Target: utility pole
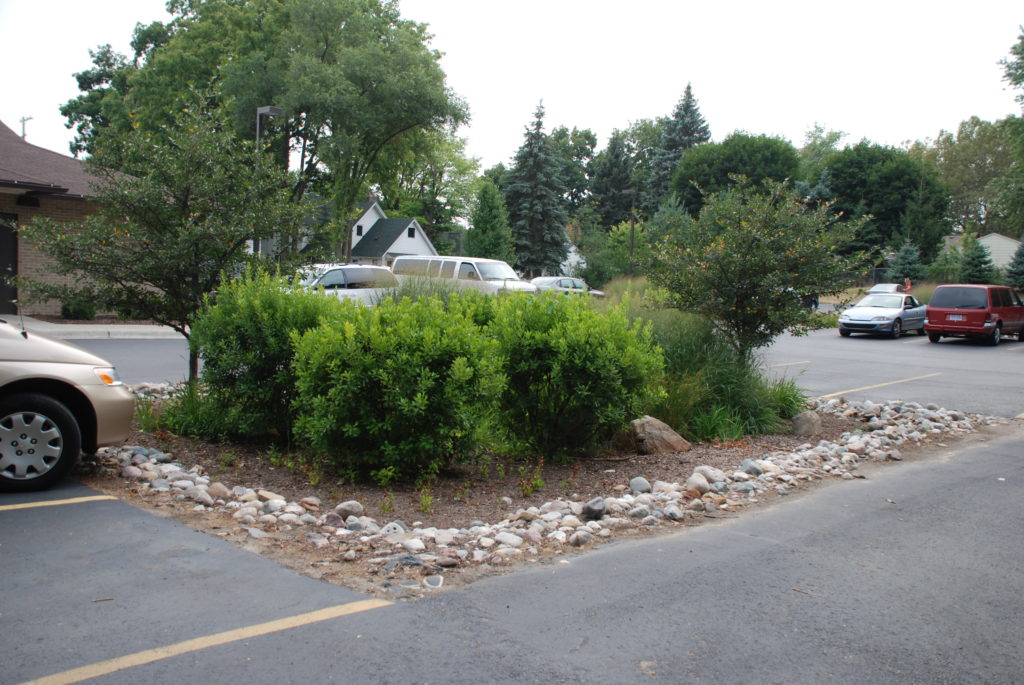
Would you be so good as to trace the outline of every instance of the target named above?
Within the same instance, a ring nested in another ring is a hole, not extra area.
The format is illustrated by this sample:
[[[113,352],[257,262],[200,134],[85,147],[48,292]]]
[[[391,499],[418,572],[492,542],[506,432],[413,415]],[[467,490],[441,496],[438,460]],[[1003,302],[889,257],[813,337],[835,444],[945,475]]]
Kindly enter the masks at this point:
[[[21,136],[24,141],[26,137],[25,123],[33,119],[34,118],[30,116],[26,117],[24,116],[20,118],[21,128]]]

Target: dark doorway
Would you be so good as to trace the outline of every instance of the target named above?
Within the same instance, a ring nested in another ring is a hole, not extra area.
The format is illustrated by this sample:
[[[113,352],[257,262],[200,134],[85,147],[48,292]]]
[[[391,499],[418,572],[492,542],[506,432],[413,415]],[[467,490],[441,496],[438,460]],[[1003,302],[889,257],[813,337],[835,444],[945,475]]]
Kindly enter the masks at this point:
[[[17,312],[13,301],[18,296],[15,287],[7,282],[7,278],[15,276],[17,272],[17,234],[15,229],[17,217],[13,215],[0,214],[0,314],[12,314]]]

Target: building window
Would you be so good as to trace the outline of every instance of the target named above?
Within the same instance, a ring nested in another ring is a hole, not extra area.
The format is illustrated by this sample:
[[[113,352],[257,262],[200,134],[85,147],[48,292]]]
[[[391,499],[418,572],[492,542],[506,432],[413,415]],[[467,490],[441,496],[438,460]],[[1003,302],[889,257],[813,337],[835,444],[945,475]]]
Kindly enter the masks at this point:
[[[408,232],[407,234],[409,238],[414,238],[415,236],[415,229],[412,225],[408,228]]]
[[[358,236],[362,236],[363,234],[363,226],[361,225],[357,225],[356,228],[356,235]]]

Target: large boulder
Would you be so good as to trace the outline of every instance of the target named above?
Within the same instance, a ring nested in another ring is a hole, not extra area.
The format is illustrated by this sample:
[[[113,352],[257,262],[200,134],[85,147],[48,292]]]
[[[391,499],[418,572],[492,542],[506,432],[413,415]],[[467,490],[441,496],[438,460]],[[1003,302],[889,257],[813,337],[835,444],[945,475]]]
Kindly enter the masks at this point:
[[[691,444],[662,421],[650,416],[645,416],[631,422],[630,426],[639,452],[646,454],[658,454],[691,450]]]
[[[812,410],[806,410],[793,417],[792,422],[792,433],[796,435],[807,436],[812,436],[820,434],[822,430],[822,420],[819,414]]]

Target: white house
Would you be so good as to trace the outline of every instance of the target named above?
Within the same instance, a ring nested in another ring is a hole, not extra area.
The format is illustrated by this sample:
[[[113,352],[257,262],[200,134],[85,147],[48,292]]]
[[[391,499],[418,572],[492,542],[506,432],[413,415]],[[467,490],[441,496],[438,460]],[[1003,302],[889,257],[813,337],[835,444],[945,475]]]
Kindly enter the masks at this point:
[[[977,242],[987,248],[993,263],[997,268],[1005,270],[1009,265],[1021,241],[998,233],[992,232],[978,238]],[[946,236],[946,249],[960,245],[963,235]]]
[[[351,261],[355,263],[390,266],[395,257],[402,255],[438,255],[437,251],[423,229],[415,219],[405,218],[389,219],[374,198],[370,197],[358,206],[361,213],[350,225],[351,237]]]

